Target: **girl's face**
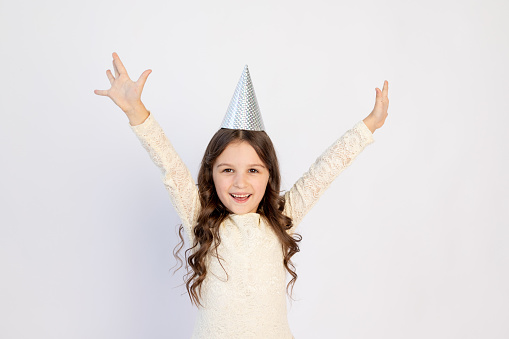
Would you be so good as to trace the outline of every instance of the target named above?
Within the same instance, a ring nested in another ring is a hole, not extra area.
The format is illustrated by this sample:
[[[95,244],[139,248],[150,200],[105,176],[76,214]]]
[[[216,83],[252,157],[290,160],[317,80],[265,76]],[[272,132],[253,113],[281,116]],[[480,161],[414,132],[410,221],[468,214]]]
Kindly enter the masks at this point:
[[[254,149],[248,142],[242,141],[238,141],[229,144],[216,160],[213,166],[213,179],[216,191],[220,200],[232,213],[237,214],[256,213],[259,204],[265,193],[269,177],[269,171]]]

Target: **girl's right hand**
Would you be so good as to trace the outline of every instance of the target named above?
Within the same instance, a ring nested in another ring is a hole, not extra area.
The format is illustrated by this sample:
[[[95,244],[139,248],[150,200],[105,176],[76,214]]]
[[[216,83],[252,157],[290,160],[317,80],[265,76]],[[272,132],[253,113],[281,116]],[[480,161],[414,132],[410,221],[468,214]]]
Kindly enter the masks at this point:
[[[93,90],[96,95],[107,96],[128,115],[129,118],[139,112],[141,107],[145,110],[143,103],[141,101],[141,95],[143,88],[148,76],[152,71],[149,69],[143,72],[139,78],[138,81],[134,82],[129,78],[128,74],[117,53],[113,52],[113,65],[115,72],[115,78],[109,69],[106,72],[108,78],[112,87],[108,90]]]

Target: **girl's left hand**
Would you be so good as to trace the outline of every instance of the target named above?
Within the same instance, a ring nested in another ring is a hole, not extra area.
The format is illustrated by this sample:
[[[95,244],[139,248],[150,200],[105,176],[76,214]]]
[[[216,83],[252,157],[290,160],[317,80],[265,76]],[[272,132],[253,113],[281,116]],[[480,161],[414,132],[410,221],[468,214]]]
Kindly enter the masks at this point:
[[[376,99],[374,108],[372,112],[363,120],[366,125],[371,131],[373,133],[377,129],[383,126],[384,122],[388,115],[388,108],[389,104],[388,93],[388,81],[384,81],[383,91],[376,87]]]

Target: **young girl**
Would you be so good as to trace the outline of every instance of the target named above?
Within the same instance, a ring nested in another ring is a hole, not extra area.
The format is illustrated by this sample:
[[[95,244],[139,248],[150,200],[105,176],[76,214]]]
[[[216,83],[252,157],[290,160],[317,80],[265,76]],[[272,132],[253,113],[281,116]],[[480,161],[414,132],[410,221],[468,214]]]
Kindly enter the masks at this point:
[[[177,154],[154,117],[141,102],[141,93],[151,69],[144,71],[136,83],[131,81],[118,55],[113,52],[114,77],[109,69],[106,73],[111,84],[110,90],[95,90],[95,94],[110,97],[127,115],[131,127],[163,175],[163,181],[186,232],[190,245],[187,261],[192,270],[186,286],[191,299],[199,309],[192,338],[223,339],[236,338],[293,338],[287,319],[285,287],[287,270],[292,277],[287,287],[294,284],[297,277],[291,258],[299,249],[300,235],[295,233],[295,228],[329,185],[373,139],[373,132],[382,126],[388,114],[388,81],[384,82],[383,90],[376,88],[376,102],[373,111],[327,149],[289,191],[280,197],[280,175],[277,157],[271,141],[264,129],[247,67],[244,70],[221,128],[212,138],[203,156],[196,186],[190,173]]]

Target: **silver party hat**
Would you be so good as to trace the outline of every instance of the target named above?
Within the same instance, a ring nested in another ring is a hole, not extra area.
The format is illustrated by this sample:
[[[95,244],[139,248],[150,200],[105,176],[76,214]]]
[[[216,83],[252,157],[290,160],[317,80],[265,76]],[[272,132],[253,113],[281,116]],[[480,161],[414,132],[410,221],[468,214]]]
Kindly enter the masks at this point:
[[[233,96],[231,100],[227,111],[221,126],[221,128],[260,131],[264,131],[264,126],[254,90],[247,65],[245,65],[243,72],[240,78]]]

